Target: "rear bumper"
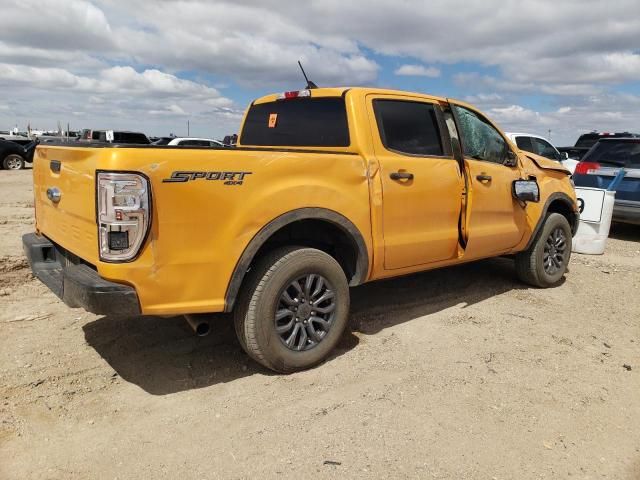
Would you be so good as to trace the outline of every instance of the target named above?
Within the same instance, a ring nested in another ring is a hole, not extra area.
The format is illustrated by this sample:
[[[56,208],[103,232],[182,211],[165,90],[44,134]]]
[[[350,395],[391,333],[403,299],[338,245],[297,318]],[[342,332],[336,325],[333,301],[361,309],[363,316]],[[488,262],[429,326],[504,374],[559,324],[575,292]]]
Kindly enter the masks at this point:
[[[616,200],[614,205],[612,221],[617,222],[640,225],[640,202],[621,200]]]
[[[139,315],[141,312],[137,294],[134,288],[126,285],[108,281],[100,277],[96,271],[85,263],[73,263],[62,249],[44,237],[31,233],[23,236],[23,248],[34,275],[56,294],[67,305],[74,308],[80,307],[95,314],[126,316]]]

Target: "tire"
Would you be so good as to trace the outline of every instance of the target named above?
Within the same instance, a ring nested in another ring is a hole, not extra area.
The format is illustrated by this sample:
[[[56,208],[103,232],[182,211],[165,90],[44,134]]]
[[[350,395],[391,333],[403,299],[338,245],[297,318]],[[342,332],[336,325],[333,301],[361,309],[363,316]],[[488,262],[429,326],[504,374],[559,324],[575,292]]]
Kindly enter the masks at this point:
[[[25,164],[24,158],[19,155],[15,154],[10,154],[3,160],[2,165],[3,168],[9,170],[20,170],[24,168]]]
[[[543,226],[529,249],[516,255],[515,262],[517,274],[520,280],[535,287],[546,288],[556,285],[564,275],[570,260],[572,244],[572,235],[570,226],[567,220],[563,215],[556,213],[551,213],[546,218]]]
[[[341,338],[348,321],[350,301],[348,283],[342,268],[334,258],[317,249],[291,246],[275,250],[267,254],[251,269],[241,291],[234,313],[235,328],[240,344],[250,357],[264,366],[279,373],[289,373],[310,368],[325,360]]]

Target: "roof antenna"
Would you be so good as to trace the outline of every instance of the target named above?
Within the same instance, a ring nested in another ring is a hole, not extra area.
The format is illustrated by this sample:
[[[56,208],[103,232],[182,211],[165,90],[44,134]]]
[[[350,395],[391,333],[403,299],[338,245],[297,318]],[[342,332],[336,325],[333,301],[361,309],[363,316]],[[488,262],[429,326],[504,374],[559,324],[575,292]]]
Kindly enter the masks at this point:
[[[306,89],[315,89],[319,87],[313,82],[309,80],[306,74],[300,61],[301,60],[298,60],[298,64],[302,72],[306,82],[307,82]]]

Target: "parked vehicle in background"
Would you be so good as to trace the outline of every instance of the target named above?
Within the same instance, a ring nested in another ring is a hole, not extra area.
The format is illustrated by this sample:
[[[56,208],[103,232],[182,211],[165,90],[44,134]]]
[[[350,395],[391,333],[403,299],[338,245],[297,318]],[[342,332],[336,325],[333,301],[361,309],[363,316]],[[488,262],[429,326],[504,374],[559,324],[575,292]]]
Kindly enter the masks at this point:
[[[164,145],[169,146],[191,146],[214,147],[224,147],[225,145],[221,142],[217,140],[211,139],[200,138],[192,137],[162,137],[151,144],[160,146]]]
[[[570,147],[558,147],[558,150],[562,153],[566,153],[570,159],[581,160],[586,154],[600,139],[609,138],[640,138],[640,134],[636,134],[627,132],[618,132],[614,133],[606,132],[599,132],[593,131],[582,135],[581,135],[574,146]]]
[[[78,139],[79,141],[84,142],[120,143],[127,144],[149,144],[151,143],[149,139],[144,133],[128,131],[106,130],[96,130],[84,129]]]
[[[348,324],[351,285],[502,255],[513,256],[518,277],[528,284],[543,288],[557,285],[566,272],[579,216],[576,197],[567,170],[555,161],[518,150],[483,113],[463,102],[411,92],[356,87],[352,88],[322,88],[269,95],[254,101],[246,112],[237,148],[117,148],[101,144],[72,144],[38,147],[34,166],[35,232],[22,238],[34,274],[69,305],[105,315],[186,315],[197,333],[201,322],[195,314],[233,312],[239,343],[254,360],[275,371],[290,372],[314,366],[329,356]]]
[[[547,158],[560,162],[565,167],[566,167],[572,174],[578,162],[577,160],[569,159],[567,153],[562,153],[546,139],[543,137],[538,135],[526,133],[513,133],[507,132],[506,135],[522,150],[540,155]]]
[[[0,168],[10,170],[19,170],[24,168],[26,163],[31,163],[33,160],[34,153],[37,142],[35,141],[29,141],[27,145],[22,145],[13,141],[9,140],[0,139]]]
[[[17,135],[4,135],[0,134],[0,139],[3,140],[11,141],[20,145],[25,146],[26,146],[32,142],[32,139],[29,138],[25,136]]]
[[[616,192],[612,221],[640,225],[640,138],[636,137],[629,138],[602,138],[589,151],[578,165],[573,177],[575,185],[579,187],[589,187],[606,189],[623,167],[625,171],[625,175],[620,184],[615,188]]]

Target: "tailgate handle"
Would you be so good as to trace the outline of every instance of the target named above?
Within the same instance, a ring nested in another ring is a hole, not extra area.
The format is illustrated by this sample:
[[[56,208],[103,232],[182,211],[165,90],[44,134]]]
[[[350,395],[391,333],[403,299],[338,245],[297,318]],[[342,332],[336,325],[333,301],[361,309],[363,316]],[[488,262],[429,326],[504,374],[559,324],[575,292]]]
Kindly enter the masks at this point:
[[[51,160],[50,164],[50,168],[52,172],[57,173],[59,173],[61,169],[61,162],[58,160]]]

